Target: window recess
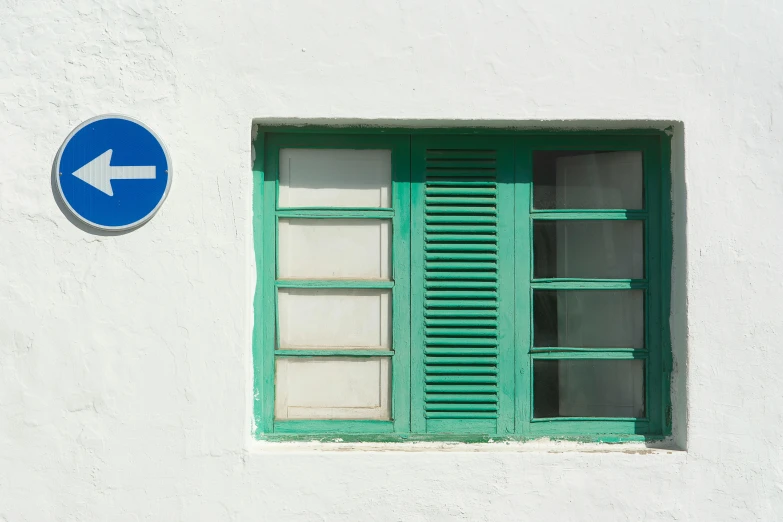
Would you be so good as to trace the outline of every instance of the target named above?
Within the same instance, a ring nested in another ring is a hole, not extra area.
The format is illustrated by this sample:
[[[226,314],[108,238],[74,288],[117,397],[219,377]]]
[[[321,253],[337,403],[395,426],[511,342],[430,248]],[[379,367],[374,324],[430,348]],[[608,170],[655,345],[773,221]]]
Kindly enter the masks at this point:
[[[662,133],[643,131],[618,134],[432,132],[397,129],[378,131],[278,128],[258,133],[254,218],[258,267],[254,343],[256,436],[267,439],[380,440],[458,440],[521,439],[545,436],[590,438],[596,440],[633,440],[664,436],[670,431],[663,414],[668,403],[668,310],[670,251],[664,194],[668,194],[667,137]]]

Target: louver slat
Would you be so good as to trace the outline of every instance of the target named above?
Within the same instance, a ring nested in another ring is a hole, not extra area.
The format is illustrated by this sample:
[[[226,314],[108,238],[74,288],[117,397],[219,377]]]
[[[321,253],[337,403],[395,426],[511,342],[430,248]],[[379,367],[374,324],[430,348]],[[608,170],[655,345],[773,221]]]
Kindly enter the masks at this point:
[[[424,394],[424,414],[428,421],[429,432],[431,420],[451,420],[454,426],[497,420],[499,396],[498,375],[498,200],[497,151],[490,149],[428,149],[424,153],[424,250],[422,257],[424,268]],[[491,431],[495,431],[497,425],[493,422]]]

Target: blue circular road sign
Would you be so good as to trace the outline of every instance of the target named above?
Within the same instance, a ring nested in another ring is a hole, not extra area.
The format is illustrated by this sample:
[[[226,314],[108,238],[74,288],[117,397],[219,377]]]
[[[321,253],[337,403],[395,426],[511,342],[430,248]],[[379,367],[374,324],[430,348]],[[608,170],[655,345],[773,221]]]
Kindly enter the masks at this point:
[[[77,127],[66,139],[58,154],[55,170],[58,190],[68,209],[80,220],[98,229],[120,231],[139,226],[150,219],[160,207],[168,194],[172,180],[171,162],[162,141],[145,125],[129,117],[117,115],[105,115],[88,120]]]

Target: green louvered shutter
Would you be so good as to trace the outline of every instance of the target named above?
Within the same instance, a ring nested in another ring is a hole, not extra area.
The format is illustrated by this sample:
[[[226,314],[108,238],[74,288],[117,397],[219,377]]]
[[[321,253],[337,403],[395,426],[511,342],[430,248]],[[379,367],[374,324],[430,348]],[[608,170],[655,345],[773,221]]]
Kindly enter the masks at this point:
[[[412,139],[412,364],[412,428],[414,432],[492,435],[514,432],[513,384],[514,378],[513,300],[514,156],[511,138],[503,136],[419,136]]]

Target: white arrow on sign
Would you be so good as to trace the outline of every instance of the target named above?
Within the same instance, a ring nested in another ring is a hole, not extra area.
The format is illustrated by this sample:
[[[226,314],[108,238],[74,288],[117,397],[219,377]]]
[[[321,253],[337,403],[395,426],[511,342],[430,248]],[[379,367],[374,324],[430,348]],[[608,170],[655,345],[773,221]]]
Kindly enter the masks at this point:
[[[110,162],[113,150],[109,149],[74,172],[74,176],[106,194],[109,196],[113,196],[111,180],[116,179],[156,179],[156,166],[111,166]]]

